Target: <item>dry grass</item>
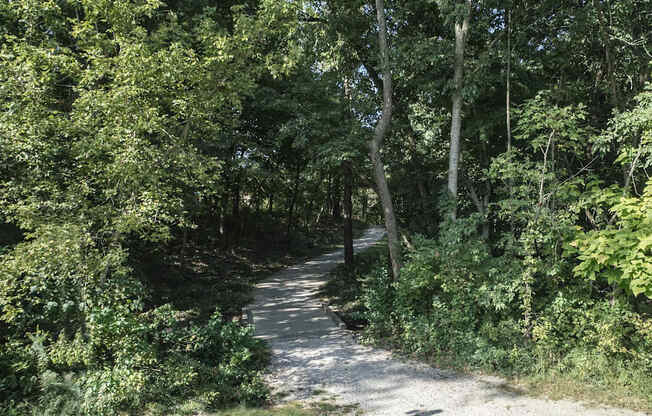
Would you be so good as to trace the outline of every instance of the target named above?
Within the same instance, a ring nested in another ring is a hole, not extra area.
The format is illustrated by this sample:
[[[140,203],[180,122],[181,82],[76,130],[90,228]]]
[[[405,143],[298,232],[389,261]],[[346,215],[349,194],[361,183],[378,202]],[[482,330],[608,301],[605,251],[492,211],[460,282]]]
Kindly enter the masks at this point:
[[[519,381],[519,384],[525,388],[525,392],[529,395],[538,396],[543,396],[553,400],[567,399],[572,400],[578,400],[590,406],[604,406],[629,409],[644,412],[647,414],[652,414],[652,400],[633,394],[624,387],[611,385],[607,386],[586,383],[569,376],[564,376],[558,375],[550,375],[543,378],[526,378]]]

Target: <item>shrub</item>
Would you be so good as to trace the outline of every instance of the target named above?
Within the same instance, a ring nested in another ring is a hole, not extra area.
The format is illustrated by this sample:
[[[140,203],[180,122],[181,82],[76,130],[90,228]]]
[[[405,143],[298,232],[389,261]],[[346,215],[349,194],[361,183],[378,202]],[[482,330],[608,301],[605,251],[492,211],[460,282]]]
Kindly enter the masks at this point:
[[[558,263],[554,272],[572,269],[566,258],[551,259],[544,255],[518,256],[516,250],[507,248],[497,255],[490,252],[489,245],[475,234],[477,222],[472,217],[444,225],[435,240],[416,236],[398,280],[391,282],[383,263],[378,263],[366,277],[363,293],[369,325],[365,334],[372,340],[388,337],[403,350],[464,367],[475,367],[519,375],[576,374],[578,380],[624,389],[628,386],[641,397],[649,397],[652,369],[652,325],[645,315],[637,312],[625,298],[610,301],[601,299],[584,280],[555,278],[544,270],[550,260]],[[512,241],[515,245],[528,243],[526,238],[520,242]],[[526,304],[530,319],[524,319]],[[525,290],[526,284],[530,287],[529,297]],[[529,272],[528,281],[522,276]]]
[[[44,227],[0,258],[0,338],[1,400],[9,404],[8,413],[50,415],[113,415],[121,411],[135,411],[149,401],[172,402],[197,395],[210,396],[211,405],[260,402],[268,395],[259,373],[266,360],[262,343],[254,339],[250,330],[225,320],[217,310],[206,322],[189,323],[178,319],[177,311],[169,304],[145,312],[143,298],[147,293],[143,285],[135,279],[126,264],[127,252],[118,247],[100,248],[82,228],[71,226]]]

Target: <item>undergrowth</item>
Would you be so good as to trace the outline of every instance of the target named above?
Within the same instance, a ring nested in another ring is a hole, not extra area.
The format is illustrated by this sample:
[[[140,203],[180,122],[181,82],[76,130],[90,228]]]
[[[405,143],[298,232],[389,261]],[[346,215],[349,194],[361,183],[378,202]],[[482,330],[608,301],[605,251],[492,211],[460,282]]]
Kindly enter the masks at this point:
[[[330,305],[333,310],[340,316],[349,329],[362,329],[368,322],[365,315],[365,309],[360,295],[365,281],[365,275],[383,259],[387,259],[387,243],[385,238],[361,253],[355,253],[353,267],[348,270],[344,264],[340,264],[330,273],[328,281],[320,290],[319,296]]]
[[[2,310],[0,336],[0,414],[19,415],[95,416],[124,414],[165,415],[190,415],[240,404],[255,406],[268,404],[269,392],[260,375],[268,360],[267,349],[263,342],[254,338],[251,329],[239,322],[242,308],[250,301],[254,284],[279,268],[338,245],[341,236],[336,223],[303,235],[297,232],[292,247],[285,247],[260,241],[241,241],[238,246],[225,251],[200,238],[192,239],[184,246],[153,252],[144,242],[102,252],[81,228],[53,227],[41,231],[0,257],[0,306]]]
[[[635,306],[621,298],[612,302],[596,296],[594,287],[584,282],[565,278],[552,290],[553,281],[544,282],[533,288],[538,295],[528,327],[523,316],[523,292],[519,259],[492,255],[486,242],[474,236],[474,223],[459,219],[456,228],[442,230],[439,238],[431,239],[415,236],[398,280],[392,281],[388,273],[386,244],[355,255],[355,267],[350,271],[341,266],[336,269],[322,293],[338,310],[345,322],[364,322],[363,340],[398,350],[437,365],[464,371],[499,374],[526,388],[528,392],[555,398],[568,397],[590,402],[648,411],[652,410],[652,323],[645,312],[637,312]]]

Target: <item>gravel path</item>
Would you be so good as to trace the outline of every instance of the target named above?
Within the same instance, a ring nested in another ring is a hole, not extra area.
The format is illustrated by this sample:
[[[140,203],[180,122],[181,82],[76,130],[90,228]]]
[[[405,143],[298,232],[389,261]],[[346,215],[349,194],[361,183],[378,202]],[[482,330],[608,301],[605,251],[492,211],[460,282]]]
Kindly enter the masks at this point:
[[[286,400],[309,400],[315,391],[336,395],[338,404],[359,404],[365,415],[407,415],[416,416],[445,415],[532,415],[630,416],[643,414],[626,410],[603,408],[587,408],[576,402],[538,399],[513,393],[501,387],[504,383],[500,378],[464,376],[393,356],[390,352],[358,344],[349,331],[341,328],[321,306],[315,295],[318,289],[325,281],[325,274],[343,259],[343,252],[333,252],[279,272],[257,287],[255,301],[250,307],[253,314],[256,336],[268,341],[272,351],[272,361],[267,378],[275,392],[286,394]],[[370,246],[384,235],[384,229],[376,227],[367,231],[363,237],[355,242],[355,250],[362,250]]]

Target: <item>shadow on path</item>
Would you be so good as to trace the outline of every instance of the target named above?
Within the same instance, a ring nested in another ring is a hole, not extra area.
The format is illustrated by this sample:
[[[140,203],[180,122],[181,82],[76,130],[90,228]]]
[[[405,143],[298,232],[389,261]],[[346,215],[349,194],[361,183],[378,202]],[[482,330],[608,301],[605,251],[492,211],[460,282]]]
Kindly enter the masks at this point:
[[[366,415],[398,415],[427,416],[441,414],[472,416],[481,415],[632,416],[641,414],[621,409],[587,409],[577,402],[536,399],[505,389],[503,379],[488,377],[472,377],[441,370],[421,363],[394,357],[390,352],[358,344],[349,332],[340,328],[321,307],[316,295],[319,289],[326,281],[326,274],[343,260],[343,251],[337,251],[319,257],[277,273],[257,287],[254,302],[251,306],[256,336],[268,341],[272,354],[272,359],[267,380],[278,391],[286,395],[286,400],[310,399],[313,390],[322,390],[337,396],[338,402],[348,404],[359,403]],[[384,229],[375,226],[353,244],[358,251],[369,247],[384,236]]]

